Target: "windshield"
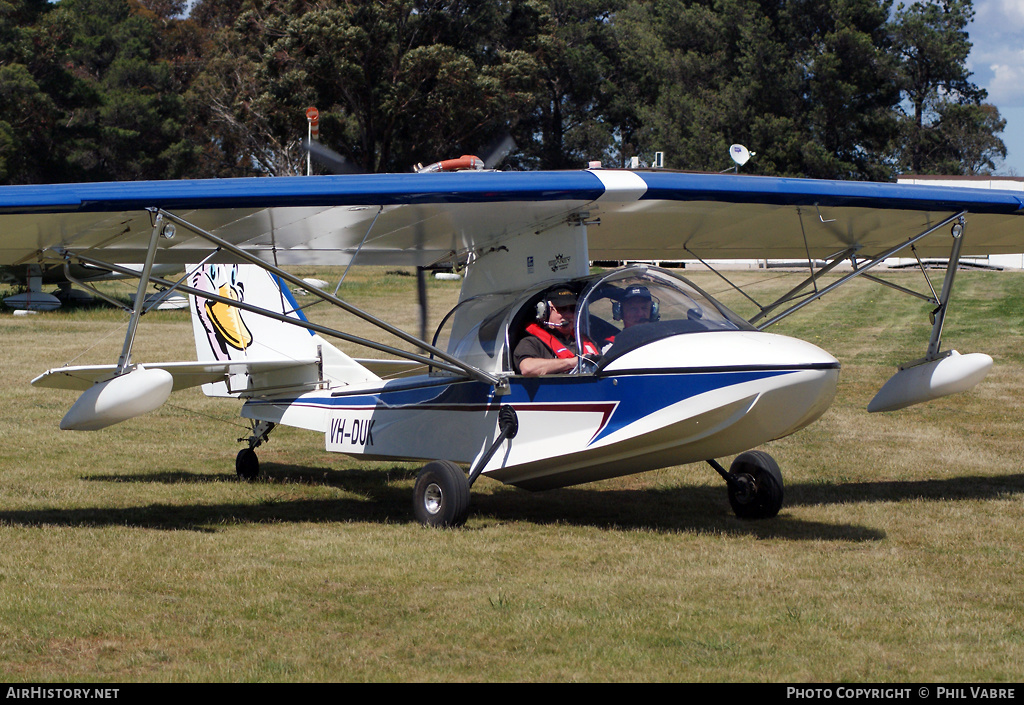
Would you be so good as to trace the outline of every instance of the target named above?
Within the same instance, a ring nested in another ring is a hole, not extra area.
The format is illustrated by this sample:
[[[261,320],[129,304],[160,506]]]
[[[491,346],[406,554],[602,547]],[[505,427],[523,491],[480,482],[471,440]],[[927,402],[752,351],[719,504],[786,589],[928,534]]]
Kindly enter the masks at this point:
[[[577,295],[576,330],[601,351],[597,368],[633,349],[658,339],[689,332],[733,330],[754,330],[752,326],[689,282],[664,270],[649,266],[635,265],[610,272],[565,282],[561,286]],[[461,301],[441,322],[432,340],[435,346],[464,361],[488,372],[515,371],[512,360],[518,342],[528,335],[526,327],[537,320],[537,305],[552,286],[550,282],[523,291],[484,294]],[[594,371],[595,364],[587,363],[580,372]]]
[[[578,312],[577,330],[598,345],[603,350],[602,365],[643,344],[677,334],[708,331],[753,330],[752,326],[686,280],[654,267],[632,266],[611,273],[594,281],[583,291]]]

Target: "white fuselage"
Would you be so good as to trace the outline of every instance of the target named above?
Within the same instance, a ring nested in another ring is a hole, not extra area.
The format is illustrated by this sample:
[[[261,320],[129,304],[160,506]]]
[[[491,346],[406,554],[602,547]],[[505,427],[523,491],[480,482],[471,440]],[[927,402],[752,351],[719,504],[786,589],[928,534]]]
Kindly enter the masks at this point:
[[[734,454],[790,434],[812,422],[828,409],[836,390],[840,365],[831,355],[804,341],[756,331],[726,331],[681,334],[657,340],[622,355],[594,374],[509,378],[509,392],[497,397],[493,386],[450,376],[422,376],[287,397],[249,400],[242,415],[322,432],[329,451],[376,458],[443,459],[472,464],[482,457],[498,435],[498,411],[505,404],[515,409],[519,426],[517,436],[502,443],[485,466],[483,474],[506,483],[532,489],[559,487]]]

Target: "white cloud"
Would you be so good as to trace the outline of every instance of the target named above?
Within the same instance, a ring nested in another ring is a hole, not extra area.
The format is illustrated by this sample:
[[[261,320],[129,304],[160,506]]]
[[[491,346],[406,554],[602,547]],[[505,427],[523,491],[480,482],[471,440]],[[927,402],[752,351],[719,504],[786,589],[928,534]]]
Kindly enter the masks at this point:
[[[975,73],[974,81],[989,92],[987,100],[999,107],[1024,106],[1024,23],[1024,0],[975,0],[975,18],[968,30],[973,46],[967,66]]]
[[[990,66],[993,76],[986,87],[988,92],[987,102],[1000,106],[1024,106],[1024,51],[1021,51],[1021,60],[1013,64],[994,64]]]
[[[968,62],[968,68],[975,73],[971,80],[989,92],[986,101],[996,106],[1007,123],[1001,136],[1008,150],[1008,155],[997,173],[1005,175],[1024,175],[1024,0],[974,0],[975,17],[968,30],[973,47]]]
[[[1010,25],[1001,25],[1005,28],[1019,27],[1024,20],[1024,0],[979,0],[974,3],[975,13],[975,22],[987,24],[994,23],[1010,22]],[[1013,32],[1012,28],[1007,30]]]

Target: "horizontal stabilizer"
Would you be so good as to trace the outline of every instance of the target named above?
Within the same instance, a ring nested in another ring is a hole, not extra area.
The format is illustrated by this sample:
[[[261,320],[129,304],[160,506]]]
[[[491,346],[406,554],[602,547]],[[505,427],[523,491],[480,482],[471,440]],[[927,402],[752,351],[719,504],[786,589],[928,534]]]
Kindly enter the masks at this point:
[[[424,373],[427,369],[423,363],[407,360],[383,359],[367,359],[359,358],[354,361],[378,377],[385,379],[390,379]]]
[[[224,381],[230,376],[243,374],[260,375],[287,374],[288,378],[306,377],[316,381],[319,363],[318,359],[298,360],[281,360],[206,362],[178,362],[145,364],[147,370],[161,370],[168,373],[173,382],[172,391]],[[33,386],[84,391],[113,378],[117,370],[117,365],[96,365],[92,366],[68,366],[49,370],[31,381]]]
[[[984,379],[993,363],[991,356],[979,353],[961,355],[954,350],[944,357],[902,369],[890,378],[868,405],[868,412],[892,411],[952,394],[969,390]]]

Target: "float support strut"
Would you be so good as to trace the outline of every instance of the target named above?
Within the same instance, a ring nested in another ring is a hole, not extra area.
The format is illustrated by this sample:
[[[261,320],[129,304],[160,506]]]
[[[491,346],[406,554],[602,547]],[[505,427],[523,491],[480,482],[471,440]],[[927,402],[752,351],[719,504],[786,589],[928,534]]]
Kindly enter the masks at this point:
[[[157,243],[163,229],[164,221],[162,214],[155,213],[149,246],[144,266],[140,276],[137,292],[122,351],[117,366],[116,375],[121,375],[129,367],[132,348],[139,320],[144,310],[145,296],[157,250]]]
[[[933,312],[933,327],[925,360],[932,360],[940,356],[941,338],[944,321],[955,277],[958,267],[963,241],[963,234],[965,223],[965,218],[961,215],[957,221],[952,227],[951,232],[953,239],[953,244],[939,300],[939,305]]]

